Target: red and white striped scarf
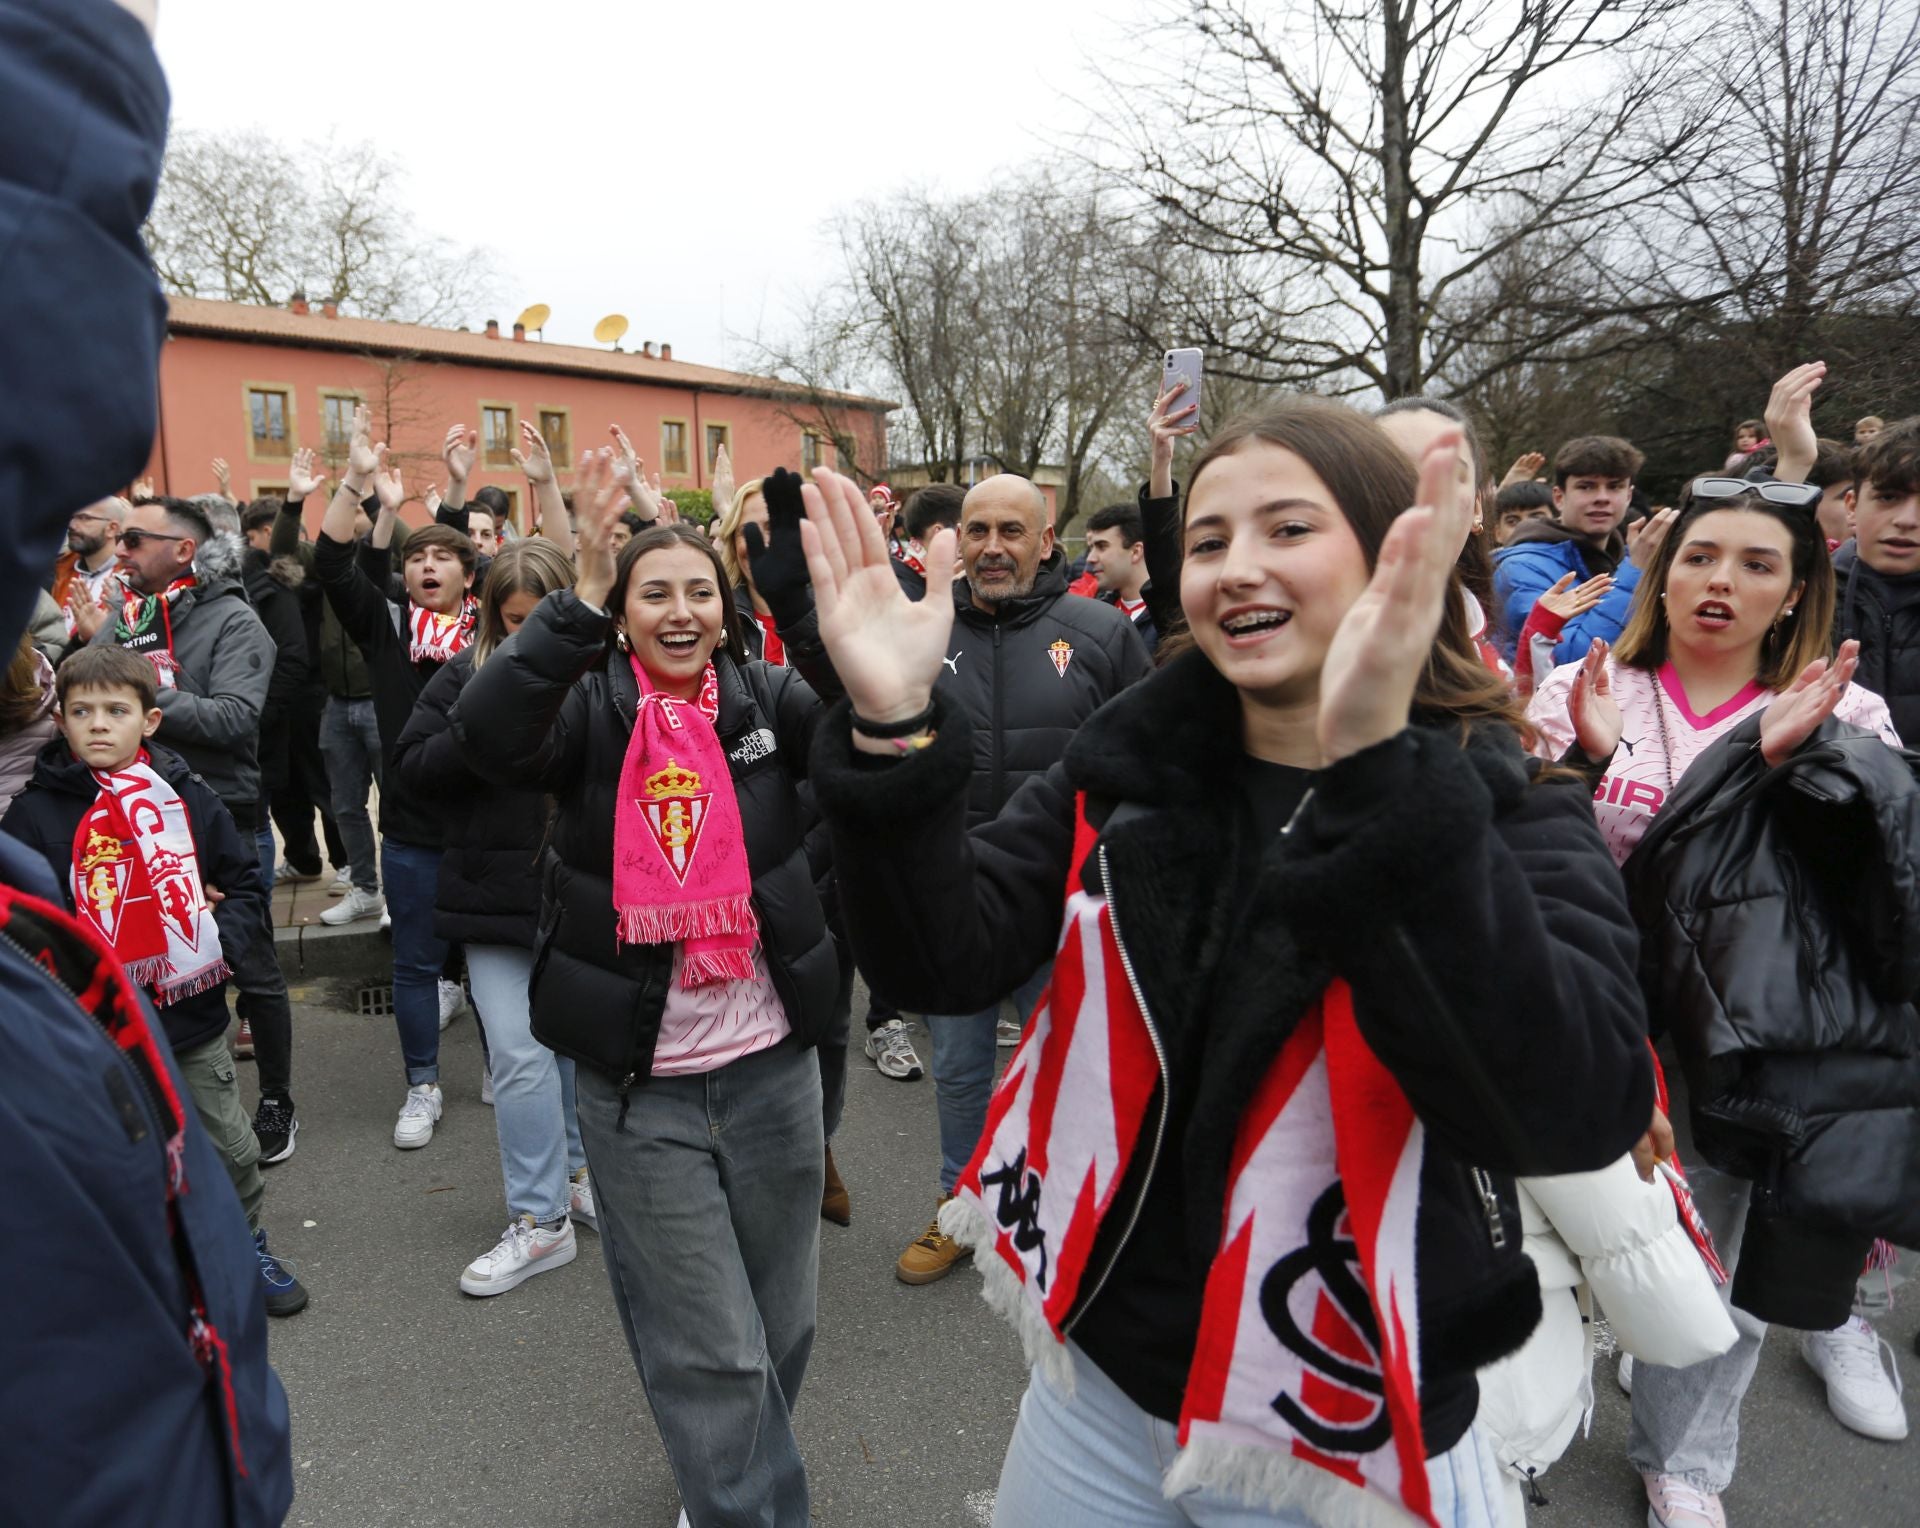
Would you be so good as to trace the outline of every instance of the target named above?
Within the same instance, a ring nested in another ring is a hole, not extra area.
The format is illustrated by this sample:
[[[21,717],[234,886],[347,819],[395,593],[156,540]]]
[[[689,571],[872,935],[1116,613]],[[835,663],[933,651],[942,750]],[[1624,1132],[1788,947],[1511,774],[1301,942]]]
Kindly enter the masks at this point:
[[[456,656],[471,640],[477,621],[478,601],[468,594],[455,614],[444,615],[416,603],[408,603],[409,659],[414,663],[429,662],[444,663]]]
[[[1337,978],[1283,1046],[1237,1126],[1220,1247],[1210,1267],[1167,1495],[1204,1485],[1336,1526],[1434,1524],[1420,1420],[1415,1240],[1425,1132],[1398,1084],[1360,1036],[1347,983]],[[1082,890],[1081,868],[1095,841],[1081,798],[1062,935],[1051,981],[993,1098],[980,1145],[939,1218],[944,1231],[980,1251],[986,1298],[1020,1330],[1030,1358],[1069,1393],[1072,1384],[1063,1326],[1082,1290],[1091,1250],[1146,1126],[1159,1068],[1151,1032],[1128,979],[1108,900]]]

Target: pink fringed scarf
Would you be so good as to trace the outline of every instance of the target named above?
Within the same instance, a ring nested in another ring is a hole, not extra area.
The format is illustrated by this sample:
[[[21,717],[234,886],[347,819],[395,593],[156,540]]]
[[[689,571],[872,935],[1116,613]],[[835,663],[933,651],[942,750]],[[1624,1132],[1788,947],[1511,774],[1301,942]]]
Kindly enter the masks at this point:
[[[682,701],[655,689],[638,659],[630,659],[641,696],[621,773],[615,815],[613,891],[619,941],[628,944],[681,943],[683,988],[754,976],[752,953],[757,934],[744,836],[728,764],[713,723],[717,712],[717,675],[709,663],[696,702]]]

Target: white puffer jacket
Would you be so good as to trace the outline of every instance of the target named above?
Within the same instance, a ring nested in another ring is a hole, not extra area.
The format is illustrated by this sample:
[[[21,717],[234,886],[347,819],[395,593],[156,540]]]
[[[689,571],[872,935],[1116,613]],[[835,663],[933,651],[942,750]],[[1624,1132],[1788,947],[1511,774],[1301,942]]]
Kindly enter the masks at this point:
[[[1650,1183],[1641,1179],[1628,1156],[1598,1172],[1519,1180],[1525,1247],[1541,1279],[1544,1313],[1540,1325],[1519,1352],[1481,1371],[1479,1418],[1501,1467],[1522,1482],[1541,1474],[1560,1457],[1592,1411],[1593,1307],[1604,1312],[1621,1347],[1640,1361],[1672,1367],[1686,1367],[1729,1350],[1738,1336],[1711,1275],[1680,1220],[1671,1189],[1661,1176]]]

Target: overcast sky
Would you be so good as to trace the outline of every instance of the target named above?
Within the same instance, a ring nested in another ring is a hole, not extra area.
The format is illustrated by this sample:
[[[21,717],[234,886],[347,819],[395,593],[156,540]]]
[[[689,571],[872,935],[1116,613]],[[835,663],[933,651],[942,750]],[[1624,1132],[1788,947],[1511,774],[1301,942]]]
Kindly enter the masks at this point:
[[[495,313],[503,327],[535,301],[552,306],[547,339],[588,344],[595,320],[614,311],[630,317],[629,349],[645,339],[672,341],[678,359],[737,365],[749,359],[740,337],[781,329],[800,290],[833,269],[819,226],[833,210],[918,178],[955,190],[977,189],[1078,126],[1092,89],[1082,59],[1108,50],[1147,0],[972,0],[964,7],[881,0],[749,0],[548,0],[535,4],[474,0],[444,7],[404,0],[163,0],[157,43],[172,88],[174,124],[194,128],[259,127],[281,138],[370,138],[407,168],[405,199],[427,231],[493,248],[503,277]]]

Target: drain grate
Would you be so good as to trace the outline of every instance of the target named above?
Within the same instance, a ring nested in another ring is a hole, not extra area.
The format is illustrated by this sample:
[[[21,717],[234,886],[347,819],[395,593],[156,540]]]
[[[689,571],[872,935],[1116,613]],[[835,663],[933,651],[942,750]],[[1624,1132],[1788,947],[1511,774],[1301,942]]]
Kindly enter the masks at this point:
[[[356,991],[355,1012],[360,1017],[379,1017],[390,1016],[394,1014],[392,984],[363,985]]]

